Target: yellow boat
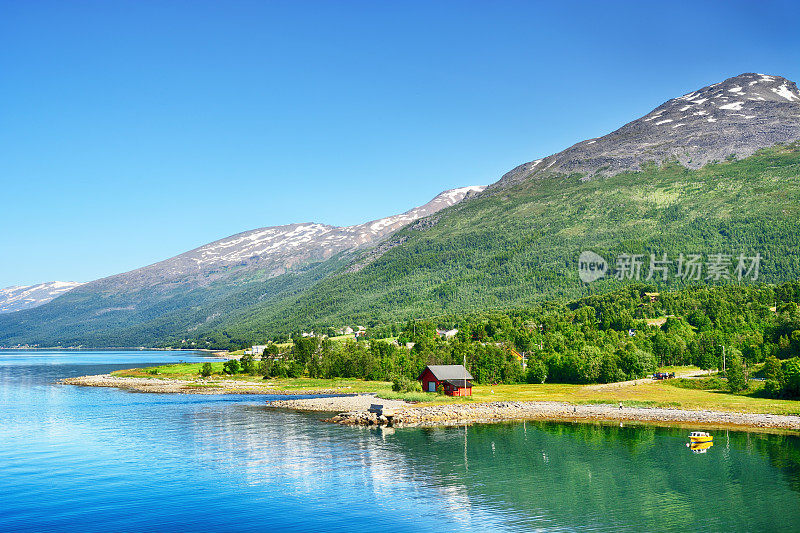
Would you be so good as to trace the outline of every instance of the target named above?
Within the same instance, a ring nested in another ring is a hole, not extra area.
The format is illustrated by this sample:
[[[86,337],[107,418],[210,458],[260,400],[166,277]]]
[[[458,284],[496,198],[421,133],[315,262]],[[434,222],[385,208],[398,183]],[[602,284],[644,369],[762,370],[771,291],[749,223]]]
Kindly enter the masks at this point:
[[[696,431],[690,433],[689,438],[692,444],[708,443],[713,441],[713,437],[707,432]]]

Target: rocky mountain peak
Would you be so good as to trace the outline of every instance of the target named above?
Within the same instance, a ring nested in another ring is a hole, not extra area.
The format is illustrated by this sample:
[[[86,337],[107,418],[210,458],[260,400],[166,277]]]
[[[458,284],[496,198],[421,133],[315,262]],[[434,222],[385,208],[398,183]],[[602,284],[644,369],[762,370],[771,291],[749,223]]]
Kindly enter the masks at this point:
[[[581,173],[587,179],[632,170],[641,170],[642,163],[675,160],[689,168],[698,168],[714,160],[720,161],[730,156],[747,157],[759,149],[800,139],[800,93],[795,83],[779,76],[753,73],[745,73],[667,101],[646,115],[603,137],[583,141],[561,152],[517,167],[505,175],[490,188],[509,186],[530,178]]]
[[[763,102],[785,104],[800,103],[800,93],[794,83],[782,77],[751,73],[747,73],[728,79],[666,102],[641,120],[645,122],[652,122],[654,126],[665,126],[675,129],[692,122],[701,122],[714,123],[720,120],[729,122],[737,116],[747,120],[757,119],[771,111],[774,106]]]

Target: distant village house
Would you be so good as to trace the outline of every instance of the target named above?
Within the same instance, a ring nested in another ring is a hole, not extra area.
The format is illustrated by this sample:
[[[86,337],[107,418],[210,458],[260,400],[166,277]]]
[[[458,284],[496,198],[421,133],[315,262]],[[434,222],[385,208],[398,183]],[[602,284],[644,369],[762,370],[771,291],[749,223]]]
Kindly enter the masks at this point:
[[[446,339],[450,339],[454,337],[458,333],[459,329],[443,330],[437,329],[436,332],[438,336]]]
[[[265,345],[253,345],[250,349],[246,349],[244,352],[245,355],[262,355],[267,346]]]

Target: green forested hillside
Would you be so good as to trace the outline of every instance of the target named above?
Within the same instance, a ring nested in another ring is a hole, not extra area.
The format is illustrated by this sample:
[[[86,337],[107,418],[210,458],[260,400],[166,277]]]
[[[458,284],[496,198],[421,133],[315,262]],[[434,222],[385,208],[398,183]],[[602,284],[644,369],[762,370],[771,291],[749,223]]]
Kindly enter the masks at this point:
[[[800,279],[800,147],[797,143],[765,150],[743,161],[729,160],[692,171],[673,163],[603,179],[582,181],[579,174],[526,181],[512,188],[495,190],[400,231],[391,240],[400,243],[376,259],[367,252],[369,263],[357,272],[341,271],[294,297],[234,313],[225,323],[198,329],[196,340],[202,343],[206,334],[217,336],[224,331],[229,337],[247,341],[282,335],[298,329],[357,322],[374,325],[401,322],[409,318],[485,309],[518,307],[553,299],[562,300],[607,292],[627,282],[609,278],[586,284],[578,279],[577,258],[582,250],[593,250],[611,262],[620,254],[667,254],[673,261],[681,253],[762,255],[759,282]],[[678,288],[685,282],[670,275],[666,286]]]
[[[562,302],[588,295],[607,293],[632,281],[607,278],[587,284],[579,280],[577,258],[584,249],[594,251],[613,264],[618,254],[645,254],[644,276],[651,253],[674,260],[681,254],[761,255],[759,282],[772,283],[800,278],[800,143],[766,149],[744,160],[726,160],[693,171],[672,162],[610,177],[583,181],[581,174],[528,179],[508,188],[495,188],[400,230],[378,247],[355,256],[343,255],[273,279],[256,273],[186,291],[179,284],[155,299],[144,293],[132,301],[130,295],[88,294],[79,288],[39,308],[0,316],[0,346],[34,342],[41,345],[233,347],[284,337],[298,330],[355,325],[401,324],[410,318],[523,307],[552,300]],[[679,288],[686,283],[674,275],[674,263],[669,281],[651,280],[656,288]],[[707,283],[739,283],[735,278]]]
[[[182,340],[195,335],[197,331],[203,331],[203,347],[230,347],[241,342],[241,336],[233,340],[227,331],[217,331],[208,335],[208,327],[229,322],[235,310],[252,306],[263,307],[295,297],[342,266],[340,256],[328,261],[309,265],[300,270],[274,278],[269,278],[258,272],[190,289],[180,284],[155,295],[153,290],[142,290],[132,293],[98,293],[78,288],[43,306],[28,310],[0,316],[0,345],[11,346],[18,343],[37,344],[43,346],[78,346],[109,347],[158,346],[174,343],[178,346],[190,345]]]

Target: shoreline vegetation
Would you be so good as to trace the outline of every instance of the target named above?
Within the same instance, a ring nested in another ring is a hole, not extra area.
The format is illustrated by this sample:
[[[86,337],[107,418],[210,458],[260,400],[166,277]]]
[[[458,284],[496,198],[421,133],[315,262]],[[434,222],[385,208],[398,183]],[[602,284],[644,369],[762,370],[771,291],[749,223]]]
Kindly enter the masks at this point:
[[[394,424],[445,424],[457,422],[581,417],[583,412],[588,419],[639,420],[649,423],[689,422],[800,430],[800,308],[800,281],[774,285],[691,286],[674,292],[653,292],[653,287],[640,284],[562,304],[511,311],[414,320],[393,329],[360,326],[354,338],[328,333],[298,332],[290,338],[242,348],[212,362],[168,364],[149,368],[114,371],[111,375],[66,379],[69,384],[118,387],[143,392],[328,396],[370,394],[384,400],[410,401]],[[460,399],[422,391],[417,377],[426,365],[463,363],[474,377],[472,396]],[[341,400],[345,408],[326,403],[325,411],[348,411],[333,421],[370,425],[391,423],[349,406],[352,400]],[[673,374],[676,378],[657,382],[650,378],[656,370]],[[282,404],[301,409],[319,402]]]
[[[617,383],[588,385],[550,384],[474,385],[473,397],[455,398],[432,393],[396,393],[389,382],[348,379],[278,378],[267,380],[247,375],[198,377],[195,364],[174,364],[151,368],[123,370],[103,375],[66,378],[61,383],[72,385],[119,388],[134,392],[198,394],[239,394],[297,396],[266,402],[270,408],[284,408],[330,414],[326,421],[349,425],[405,427],[440,426],[532,420],[629,423],[672,426],[800,432],[800,402],[733,394],[720,390],[687,387],[686,382],[713,383],[705,371],[688,367],[675,369],[681,378],[664,381],[641,379]],[[368,411],[370,404],[380,404],[396,413],[390,420]]]

